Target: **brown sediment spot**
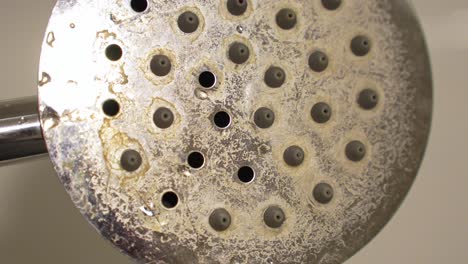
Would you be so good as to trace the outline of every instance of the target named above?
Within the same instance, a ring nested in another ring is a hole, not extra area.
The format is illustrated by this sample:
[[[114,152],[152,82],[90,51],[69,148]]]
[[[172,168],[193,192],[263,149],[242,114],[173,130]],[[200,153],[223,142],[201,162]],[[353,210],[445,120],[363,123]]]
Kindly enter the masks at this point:
[[[49,74],[45,72],[42,72],[42,74],[41,78],[38,82],[38,85],[41,87],[50,82],[51,82],[51,78]]]
[[[60,122],[60,117],[56,111],[53,108],[49,107],[45,107],[41,114],[42,126],[43,130],[46,131],[47,131],[56,127]]]
[[[111,120],[105,119],[99,131],[99,135],[103,150],[103,156],[106,166],[109,179],[113,177],[118,178],[121,187],[124,187],[131,182],[135,181],[144,176],[149,169],[150,165],[146,156],[143,148],[139,141],[131,137],[112,126]],[[121,168],[120,161],[121,154],[128,149],[133,149],[137,151],[141,154],[143,161],[141,166],[136,172],[128,172]]]
[[[110,92],[116,94],[122,93],[123,92],[116,89],[115,88],[116,85],[127,85],[129,82],[129,78],[125,71],[124,66],[125,68],[125,63],[118,67],[118,72],[115,73],[116,77],[111,80],[107,80],[109,93]],[[96,79],[101,79],[97,77],[96,77]]]
[[[116,37],[117,39],[117,35],[115,33],[111,32],[110,32],[107,30],[103,30],[96,33],[96,38],[100,38],[105,39],[111,38],[111,37],[115,39]]]
[[[50,47],[54,47],[53,44],[56,40],[54,32],[53,33],[52,31],[47,34],[46,42]]]
[[[123,64],[118,68],[120,69],[120,73],[122,78],[120,82],[121,86],[122,85],[128,84],[129,80],[128,81],[128,76],[125,72],[124,66],[126,65],[124,64]]]

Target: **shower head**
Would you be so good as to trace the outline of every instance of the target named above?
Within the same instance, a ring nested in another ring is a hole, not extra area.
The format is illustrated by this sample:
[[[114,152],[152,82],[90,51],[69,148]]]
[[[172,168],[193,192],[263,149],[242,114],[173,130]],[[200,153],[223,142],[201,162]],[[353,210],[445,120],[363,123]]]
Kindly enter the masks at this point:
[[[432,102],[432,85],[430,65],[422,31],[410,5],[404,0],[299,0],[289,1],[265,0],[161,1],[139,0],[59,0],[52,14],[43,45],[40,67],[39,96],[40,119],[46,144],[57,173],[76,206],[97,230],[121,250],[141,263],[308,263],[335,264],[343,262],[367,244],[391,218],[409,190],[422,160],[430,129]]]

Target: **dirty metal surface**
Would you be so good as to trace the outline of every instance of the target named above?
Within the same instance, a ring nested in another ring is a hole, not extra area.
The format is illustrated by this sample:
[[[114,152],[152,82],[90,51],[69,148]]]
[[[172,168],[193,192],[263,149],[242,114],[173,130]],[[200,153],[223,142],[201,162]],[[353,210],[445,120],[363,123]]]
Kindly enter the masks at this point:
[[[416,175],[423,156],[429,132],[432,106],[432,87],[430,67],[422,32],[409,4],[402,0],[345,0],[337,10],[327,10],[320,0],[249,0],[246,12],[239,16],[230,14],[225,1],[149,1],[147,10],[140,12],[133,11],[130,0],[59,0],[52,14],[43,46],[39,75],[40,116],[47,145],[56,171],[75,204],[98,231],[120,249],[141,263],[307,263],[330,264],[342,263],[371,240],[390,219],[407,193]],[[280,66],[286,75],[285,83],[279,88],[267,87],[264,77],[270,66]],[[283,8],[292,9],[297,16],[297,25],[285,31],[276,24],[275,16]],[[178,28],[178,16],[188,10],[198,17],[199,25],[195,32],[185,33]],[[229,59],[229,47],[236,42],[244,43],[251,53],[245,63],[237,64]],[[154,55],[165,55],[173,65],[168,75],[158,76],[151,71],[151,61]],[[255,112],[264,106],[275,113],[275,122],[269,128],[259,128],[254,121]],[[230,214],[230,225],[224,230],[216,230],[210,223],[210,215],[220,207]],[[309,56],[317,50],[326,53],[330,63],[323,72],[315,72],[309,66]],[[372,44],[370,52],[364,56],[354,55],[351,46],[353,38],[360,35],[367,36]],[[326,102],[332,111],[331,119],[323,123],[315,122],[310,110],[319,102]],[[153,115],[161,106],[173,112],[173,123],[165,130],[155,125]],[[358,99],[362,89],[371,88],[380,100],[373,109],[364,109]],[[303,162],[294,167],[287,163],[284,154],[289,146],[299,146],[303,151]],[[283,210],[285,220],[278,226],[270,227],[264,217],[271,206]],[[121,160],[126,149],[140,153],[141,163],[131,170]],[[217,77],[214,87],[207,89],[199,85],[199,73],[210,70]],[[222,109],[232,117],[227,128],[221,129],[214,125],[213,115]],[[347,145],[357,140],[365,146],[366,153],[363,158],[347,155]],[[237,171],[247,165],[255,172],[254,179],[247,184],[238,180]],[[202,153],[205,159],[200,169],[191,167],[186,159],[193,151]],[[325,184],[333,189],[333,197],[314,197],[314,189]],[[111,98],[120,105],[114,114],[106,115],[102,107]],[[106,56],[106,48],[113,44],[120,46],[123,55]],[[178,200],[168,207],[163,197],[166,192],[173,192]]]

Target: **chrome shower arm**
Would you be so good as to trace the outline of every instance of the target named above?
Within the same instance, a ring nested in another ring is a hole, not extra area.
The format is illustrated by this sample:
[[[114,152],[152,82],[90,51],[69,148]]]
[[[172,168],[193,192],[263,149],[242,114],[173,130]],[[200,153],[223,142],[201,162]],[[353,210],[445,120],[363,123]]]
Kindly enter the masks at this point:
[[[43,138],[41,126],[39,119],[37,97],[31,97],[9,100],[0,102],[0,163],[15,161],[19,159],[45,154],[48,152]]]

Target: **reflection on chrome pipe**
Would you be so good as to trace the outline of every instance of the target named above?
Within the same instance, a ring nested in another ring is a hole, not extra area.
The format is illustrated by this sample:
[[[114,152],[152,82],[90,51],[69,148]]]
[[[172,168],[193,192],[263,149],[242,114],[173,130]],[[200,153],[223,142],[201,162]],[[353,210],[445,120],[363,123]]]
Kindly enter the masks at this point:
[[[0,162],[14,161],[15,160],[47,153],[47,151],[41,129],[38,112],[38,103],[36,97],[29,97],[27,98],[17,99],[1,102],[0,103]]]

